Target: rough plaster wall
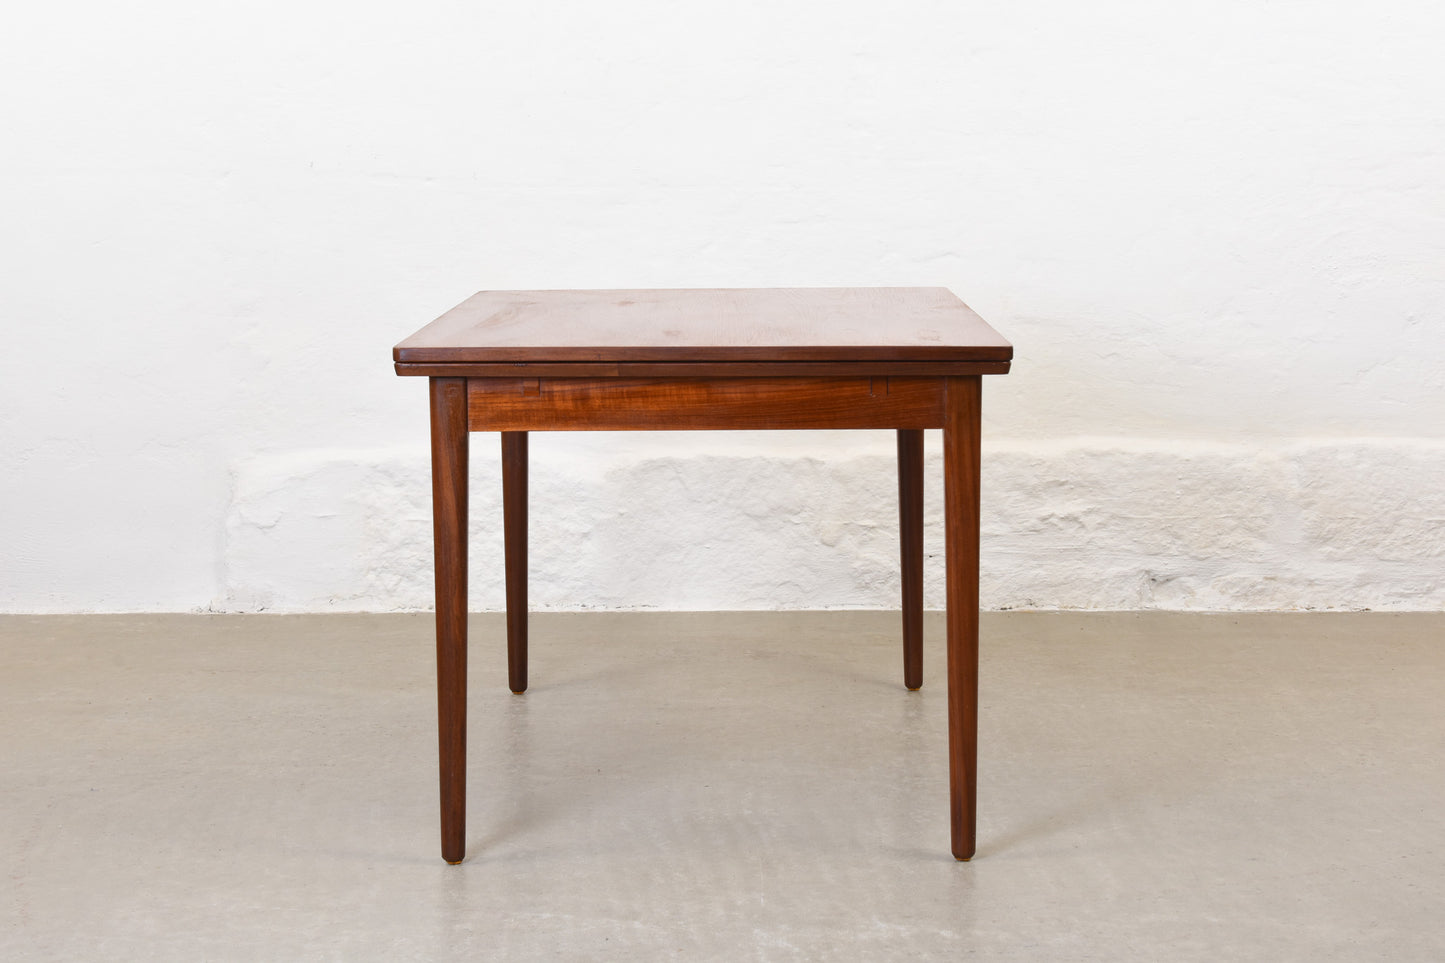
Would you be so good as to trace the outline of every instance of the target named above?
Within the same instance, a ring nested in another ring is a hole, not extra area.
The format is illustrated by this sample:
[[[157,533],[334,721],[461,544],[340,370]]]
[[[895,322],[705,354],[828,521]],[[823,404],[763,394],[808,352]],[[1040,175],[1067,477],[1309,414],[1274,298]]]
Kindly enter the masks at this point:
[[[1142,444],[1093,439],[1059,444],[995,442],[985,460],[981,602],[989,608],[1037,607],[1215,609],[1445,608],[1445,486],[1420,487],[1421,478],[1445,477],[1445,444],[1300,442],[1274,450],[1206,443]],[[789,452],[744,443],[682,444],[636,440],[623,452],[576,458],[561,435],[532,435],[531,607],[542,609],[614,608],[723,609],[898,606],[896,468],[888,433],[869,433],[870,441],[841,447],[796,434]],[[426,607],[431,590],[428,460],[423,450],[311,452],[251,460],[240,475],[228,524],[228,607],[246,611]],[[503,605],[499,447],[491,435],[473,440],[470,592],[473,607],[495,609]],[[925,515],[926,605],[943,606],[940,438],[930,437]]]
[[[954,289],[1019,345],[1016,371],[986,387],[986,604],[998,606],[1429,608],[1441,607],[1441,441],[1445,436],[1445,77],[1437,55],[1445,8],[1422,0],[1367,7],[1350,3],[941,3],[555,3],[253,3],[224,9],[163,1],[138,7],[83,0],[13,10],[0,37],[0,325],[0,608],[18,611],[404,607],[426,605],[425,402],[421,384],[392,376],[387,351],[398,339],[478,288],[942,283]],[[893,605],[893,484],[886,436],[715,436],[663,438],[548,437],[537,448],[533,597],[539,605],[698,607]],[[492,449],[476,440],[476,604],[498,605]]]

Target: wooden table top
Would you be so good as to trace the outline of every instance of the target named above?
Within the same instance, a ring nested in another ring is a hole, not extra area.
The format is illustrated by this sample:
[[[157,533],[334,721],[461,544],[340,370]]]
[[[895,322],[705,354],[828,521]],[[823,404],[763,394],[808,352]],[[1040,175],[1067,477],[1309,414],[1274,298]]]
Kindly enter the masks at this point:
[[[1012,346],[946,288],[827,288],[489,291],[477,293],[394,347],[394,361],[405,364],[460,364],[588,362],[1006,362],[1012,358]]]

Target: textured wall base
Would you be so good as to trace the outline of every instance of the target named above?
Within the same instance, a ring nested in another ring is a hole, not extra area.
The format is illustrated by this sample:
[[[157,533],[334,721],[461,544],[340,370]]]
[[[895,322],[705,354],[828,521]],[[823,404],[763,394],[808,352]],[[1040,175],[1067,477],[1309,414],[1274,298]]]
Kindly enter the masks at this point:
[[[1423,481],[1445,478],[1445,446],[1439,443],[1318,441],[1265,450],[1227,445],[1085,439],[1062,443],[996,443],[985,439],[982,597],[984,608],[1247,610],[1334,609],[1445,609],[1445,487]],[[532,436],[531,606],[539,610],[897,608],[898,587],[896,485],[890,432],[799,436],[789,458],[751,446],[747,435],[628,435],[614,448],[564,435]],[[257,457],[238,465],[226,533],[226,595],[213,607],[230,611],[396,610],[430,607],[429,463],[424,449],[311,452]],[[499,449],[493,434],[473,437],[471,608],[497,610],[502,606]],[[929,432],[926,526],[926,605],[943,606],[940,438]]]

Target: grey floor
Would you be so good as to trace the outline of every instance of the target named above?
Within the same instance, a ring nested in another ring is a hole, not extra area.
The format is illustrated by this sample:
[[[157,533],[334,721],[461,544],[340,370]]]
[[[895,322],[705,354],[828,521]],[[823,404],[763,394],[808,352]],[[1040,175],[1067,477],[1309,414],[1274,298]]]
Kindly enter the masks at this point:
[[[423,616],[7,617],[0,620],[0,959],[314,960],[559,959],[1439,960],[1445,957],[1445,615],[1249,615],[1245,616],[1000,614],[984,618],[979,857],[963,864],[949,856],[941,621],[930,615],[925,689],[903,690],[894,613],[535,615],[531,692],[508,694],[499,617],[473,618],[469,859],[452,868],[438,858],[430,618]]]

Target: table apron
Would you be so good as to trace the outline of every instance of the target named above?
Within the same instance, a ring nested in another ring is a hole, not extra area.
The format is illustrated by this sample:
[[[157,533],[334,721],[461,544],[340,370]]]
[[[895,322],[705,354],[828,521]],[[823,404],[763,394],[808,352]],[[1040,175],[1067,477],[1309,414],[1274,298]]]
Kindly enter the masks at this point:
[[[468,429],[474,431],[903,428],[936,428],[944,426],[945,377],[557,378],[493,378],[467,378]]]

